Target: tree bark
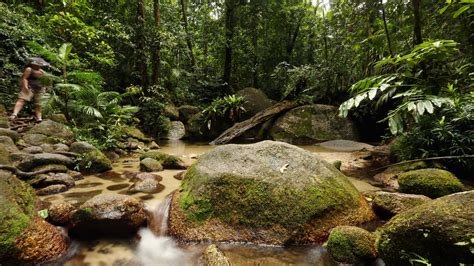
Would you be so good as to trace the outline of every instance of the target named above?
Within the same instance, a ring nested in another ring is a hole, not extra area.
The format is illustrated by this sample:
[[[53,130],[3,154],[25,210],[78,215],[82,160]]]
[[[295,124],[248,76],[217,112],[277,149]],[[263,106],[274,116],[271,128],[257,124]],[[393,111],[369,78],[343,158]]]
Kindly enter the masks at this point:
[[[232,64],[232,40],[234,35],[235,19],[236,0],[226,0],[225,3],[226,8],[225,11],[225,48],[224,69],[223,80],[227,87],[231,90],[230,82],[231,84]]]
[[[241,135],[247,131],[255,126],[264,122],[274,116],[282,112],[293,108],[299,105],[295,102],[291,101],[282,101],[258,113],[249,119],[239,123],[237,123],[233,126],[225,131],[217,138],[210,143],[212,145],[224,144]]]
[[[140,75],[141,84],[144,88],[148,88],[148,79],[146,59],[145,46],[145,33],[144,35],[145,21],[144,0],[137,0],[137,12],[136,21],[138,26],[136,31],[137,55],[137,69]]]
[[[414,15],[414,37],[415,35],[414,44],[416,45],[421,44],[423,41],[422,37],[421,22],[421,15],[420,10],[421,0],[412,0],[413,11]]]
[[[187,13],[187,9],[186,0],[180,0],[182,14],[182,18],[183,26],[185,30],[186,38],[186,43],[188,48],[190,60],[190,63],[193,70],[196,64],[195,62],[195,58],[193,50],[193,46],[190,34],[189,33],[188,26]]]
[[[161,52],[160,54],[161,47],[160,43],[161,39],[160,32],[161,19],[160,12],[160,0],[154,0],[154,20],[155,24],[156,32],[159,36],[157,41],[156,39],[154,45],[152,48],[152,79],[151,81],[153,85],[159,85],[160,76],[161,70]]]
[[[291,57],[291,55],[295,45],[300,29],[302,21],[304,17],[304,15],[302,15],[298,20],[296,27],[294,31],[290,28],[289,35],[288,33],[288,38],[286,50],[287,54],[287,60],[285,61],[289,62]]]
[[[388,29],[386,17],[385,11],[385,7],[383,1],[384,0],[380,0],[380,2],[382,14],[384,24],[384,28],[387,40],[388,48],[389,48],[389,52],[392,58],[394,55],[391,44],[390,35]]]

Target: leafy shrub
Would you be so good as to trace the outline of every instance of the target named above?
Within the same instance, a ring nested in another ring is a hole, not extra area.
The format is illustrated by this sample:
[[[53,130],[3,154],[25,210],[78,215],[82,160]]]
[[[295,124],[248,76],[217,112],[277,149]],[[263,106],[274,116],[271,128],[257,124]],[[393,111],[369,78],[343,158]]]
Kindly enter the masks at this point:
[[[241,96],[230,95],[220,98],[215,99],[209,106],[205,108],[202,112],[204,116],[204,120],[208,122],[207,123],[208,128],[211,128],[212,124],[212,121],[215,121],[219,119],[228,119],[232,122],[235,123],[238,119],[241,114],[246,111],[243,106],[245,102],[245,98]]]
[[[145,97],[140,98],[140,110],[138,114],[141,121],[141,126],[144,132],[149,134],[154,137],[159,138],[163,136],[168,132],[170,125],[170,119],[164,116],[165,102],[159,99],[155,98]]]

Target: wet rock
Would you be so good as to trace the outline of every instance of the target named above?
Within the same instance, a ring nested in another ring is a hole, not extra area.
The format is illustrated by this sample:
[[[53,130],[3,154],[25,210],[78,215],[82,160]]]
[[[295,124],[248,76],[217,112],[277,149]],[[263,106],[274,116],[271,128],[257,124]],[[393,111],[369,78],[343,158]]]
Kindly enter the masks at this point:
[[[135,150],[139,149],[142,150],[146,149],[146,145],[144,143],[133,138],[129,138],[127,141],[126,149],[127,148],[129,150]]]
[[[67,202],[62,202],[60,203],[56,203],[51,205],[47,208],[48,212],[48,216],[47,219],[51,224],[59,226],[63,226],[67,225],[71,223],[72,216],[76,210],[76,208],[71,204]]]
[[[400,188],[400,192],[414,194],[419,194],[434,198],[443,196],[458,192],[463,191],[464,187],[462,183],[451,173],[445,170],[430,168],[422,169],[410,171],[398,175],[398,181]]]
[[[47,170],[56,169],[60,169],[65,172],[69,171],[68,170],[68,169],[65,165],[57,164],[45,164],[47,165],[43,165],[33,168],[32,171]]]
[[[44,143],[51,144],[58,143],[58,141],[52,138],[42,134],[30,133],[25,133],[22,137],[22,138],[26,144],[35,146],[39,146],[42,144],[46,144]]]
[[[55,149],[54,148],[51,144],[49,144],[43,143],[45,144],[41,144],[40,147],[42,148],[43,152],[48,153],[53,153]]]
[[[148,151],[150,152],[146,152],[140,156],[141,161],[142,160],[146,158],[151,158],[157,161],[162,165],[164,169],[186,169],[187,167],[183,160],[176,156],[157,151]]]
[[[182,171],[178,173],[173,176],[174,178],[178,180],[182,180],[186,172],[187,171]]]
[[[331,230],[327,243],[327,248],[332,257],[339,262],[360,265],[369,265],[371,261],[377,257],[377,253],[375,247],[375,235],[361,228],[352,226],[338,226]]]
[[[272,244],[297,243],[320,243],[326,239],[330,229],[338,225],[350,225],[362,223],[373,219],[374,215],[364,198],[344,175],[327,162],[312,153],[292,145],[279,142],[266,141],[248,145],[222,145],[201,156],[187,171],[180,188],[173,196],[169,220],[170,234],[186,240],[241,241]]]
[[[150,179],[155,180],[159,182],[163,180],[163,177],[159,175],[148,173],[137,173],[133,178],[134,180],[141,181],[148,179]]]
[[[185,123],[194,115],[201,112],[201,110],[199,107],[188,105],[183,105],[179,107],[178,108],[179,116],[179,120],[184,123]]]
[[[245,120],[250,118],[259,112],[264,110],[269,107],[275,103],[270,99],[269,99],[263,91],[258,89],[249,87],[238,91],[235,96],[240,96],[244,98],[245,102],[243,106],[245,110],[241,119],[241,120]]]
[[[72,177],[65,173],[52,173],[48,174],[43,174],[39,175],[34,179],[39,179],[41,180],[31,185],[36,188],[42,188],[47,187],[53,185],[59,185],[57,184],[65,185],[68,189],[74,186],[75,186],[75,181]]]
[[[8,172],[0,171],[0,261],[6,265],[15,265],[36,264],[57,258],[65,253],[68,247],[68,243],[62,233],[55,227],[38,217],[35,207],[36,198],[32,189],[25,183],[19,180]]]
[[[11,138],[7,136],[0,136],[0,144],[3,144],[7,150],[11,153],[15,152],[19,152],[19,150]]]
[[[171,104],[166,104],[164,110],[164,115],[172,120],[179,120],[179,113],[178,109],[175,105]]]
[[[330,140],[340,139],[355,140],[359,138],[354,125],[349,119],[345,119],[338,116],[338,108],[334,106],[316,104],[314,105],[308,105],[295,108],[289,111],[277,119],[270,130],[270,134],[273,139],[295,144],[307,144]]]
[[[83,173],[81,173],[77,171],[74,171],[71,170],[67,171],[67,174],[73,178],[73,179],[77,181],[78,180],[80,180],[84,178],[82,174]]]
[[[152,150],[155,149],[160,149],[160,146],[154,141],[153,141],[149,143],[148,142],[147,147]]]
[[[376,245],[380,256],[387,265],[409,265],[407,254],[415,254],[428,260],[433,265],[456,265],[463,264],[468,265],[474,263],[474,257],[472,253],[474,233],[474,191],[468,191],[445,196],[424,204],[417,206],[395,216],[387,223],[377,230],[377,238]]]
[[[79,142],[75,142],[70,145],[70,152],[77,153],[81,154],[86,153],[97,150],[93,145],[87,142],[83,141],[77,141]]]
[[[105,156],[110,160],[113,162],[119,159],[120,157],[120,155],[115,152],[111,151],[107,151],[106,153],[105,151]]]
[[[202,265],[211,266],[229,266],[231,265],[228,259],[218,247],[214,244],[212,244],[207,247],[203,252],[202,257],[201,255],[200,261]]]
[[[38,154],[31,154],[26,157],[18,164],[18,168],[25,171],[28,171],[34,168],[42,165],[53,164],[59,164],[71,167],[75,164],[74,163],[72,159],[66,156],[60,154],[46,153],[42,153]]]
[[[73,222],[70,234],[81,239],[96,238],[103,236],[122,237],[129,237],[135,235],[138,229],[142,226],[146,224],[146,214],[143,203],[132,197],[123,195],[113,194],[102,194],[96,196],[82,204],[73,216]]]
[[[69,151],[69,146],[65,145],[67,144],[60,143],[59,143],[52,145],[52,146],[55,152],[56,151],[62,151],[66,152]]]
[[[60,140],[57,142],[72,142],[74,138],[74,134],[68,127],[63,124],[53,121],[49,119],[47,119],[42,122],[38,124],[37,124],[27,133],[42,134],[56,140]]]
[[[146,179],[144,180],[140,180],[133,184],[131,188],[130,189],[131,192],[137,192],[152,193],[156,193],[162,191],[164,188],[164,186],[154,179]]]
[[[350,140],[330,140],[332,141],[328,141],[317,144],[322,147],[336,151],[350,152],[357,151],[365,149],[372,149],[373,147],[372,145],[360,142],[358,142]]]
[[[0,128],[0,136],[6,136],[11,138],[14,142],[18,141],[19,137],[19,134],[15,131],[8,129],[4,128]]]
[[[169,129],[166,138],[172,140],[178,140],[184,137],[185,135],[185,127],[183,123],[179,121],[172,121]]]
[[[141,171],[152,172],[162,171],[163,169],[163,167],[161,163],[154,159],[150,158],[145,158],[140,161],[140,169]]]
[[[395,215],[419,205],[429,202],[431,199],[425,196],[421,195],[406,194],[400,193],[395,193],[380,191],[374,193],[375,194],[372,202],[372,206],[377,215],[382,218],[390,218]]]
[[[65,185],[61,184],[55,184],[57,185],[52,185],[36,190],[36,194],[41,196],[48,195],[56,194],[67,191],[68,189],[69,188]]]
[[[31,154],[36,154],[43,153],[43,149],[39,146],[30,146],[25,148],[21,151],[23,152]]]

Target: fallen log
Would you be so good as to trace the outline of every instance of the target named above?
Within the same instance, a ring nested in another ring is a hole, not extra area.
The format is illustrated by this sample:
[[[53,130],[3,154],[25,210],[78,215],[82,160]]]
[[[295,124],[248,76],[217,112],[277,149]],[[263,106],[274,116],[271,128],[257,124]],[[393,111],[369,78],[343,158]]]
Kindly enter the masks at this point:
[[[237,123],[230,128],[225,131],[218,137],[209,144],[214,145],[224,144],[241,135],[250,129],[266,121],[276,115],[282,112],[293,108],[299,105],[295,102],[291,101],[282,101],[256,114],[252,117],[244,121]]]
[[[15,167],[7,165],[1,165],[0,163],[0,170],[6,170],[11,172],[16,175],[22,179],[28,179],[40,174],[55,173],[61,173],[67,172],[67,170],[63,168],[54,168],[38,170],[39,171],[26,172],[22,171]]]

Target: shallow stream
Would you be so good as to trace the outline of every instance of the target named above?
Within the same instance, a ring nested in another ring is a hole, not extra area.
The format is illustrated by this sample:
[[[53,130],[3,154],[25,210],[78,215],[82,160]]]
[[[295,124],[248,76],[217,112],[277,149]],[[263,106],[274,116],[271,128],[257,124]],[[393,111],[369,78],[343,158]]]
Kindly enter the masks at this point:
[[[51,203],[63,201],[67,201],[75,205],[79,205],[96,195],[103,193],[115,193],[131,195],[143,201],[148,211],[153,213],[152,227],[140,230],[140,238],[126,239],[103,239],[86,242],[73,241],[68,256],[62,260],[48,265],[115,265],[142,265],[146,266],[157,265],[198,265],[201,252],[209,243],[179,243],[162,233],[166,231],[167,209],[168,205],[167,196],[179,187],[181,181],[173,177],[183,170],[167,170],[155,173],[162,177],[162,190],[156,193],[129,193],[128,188],[133,184],[127,176],[127,172],[139,172],[139,160],[137,156],[122,158],[113,164],[113,170],[103,174],[87,176],[83,179],[76,182],[76,186],[65,192],[57,195],[40,197],[45,201]],[[218,243],[219,248],[222,249],[233,265],[340,265],[333,261],[325,249],[321,245],[309,246],[285,247],[254,245],[239,243]],[[181,157],[188,164],[192,164],[195,160],[194,158],[214,148],[215,147],[205,144],[191,144],[180,141],[161,143],[161,151]],[[340,152],[312,145],[301,147],[318,155],[329,162],[333,162],[337,160],[344,162],[353,159],[350,152]],[[358,190],[362,192],[379,190],[380,189],[356,178],[349,178]],[[375,265],[383,265],[380,261]]]

